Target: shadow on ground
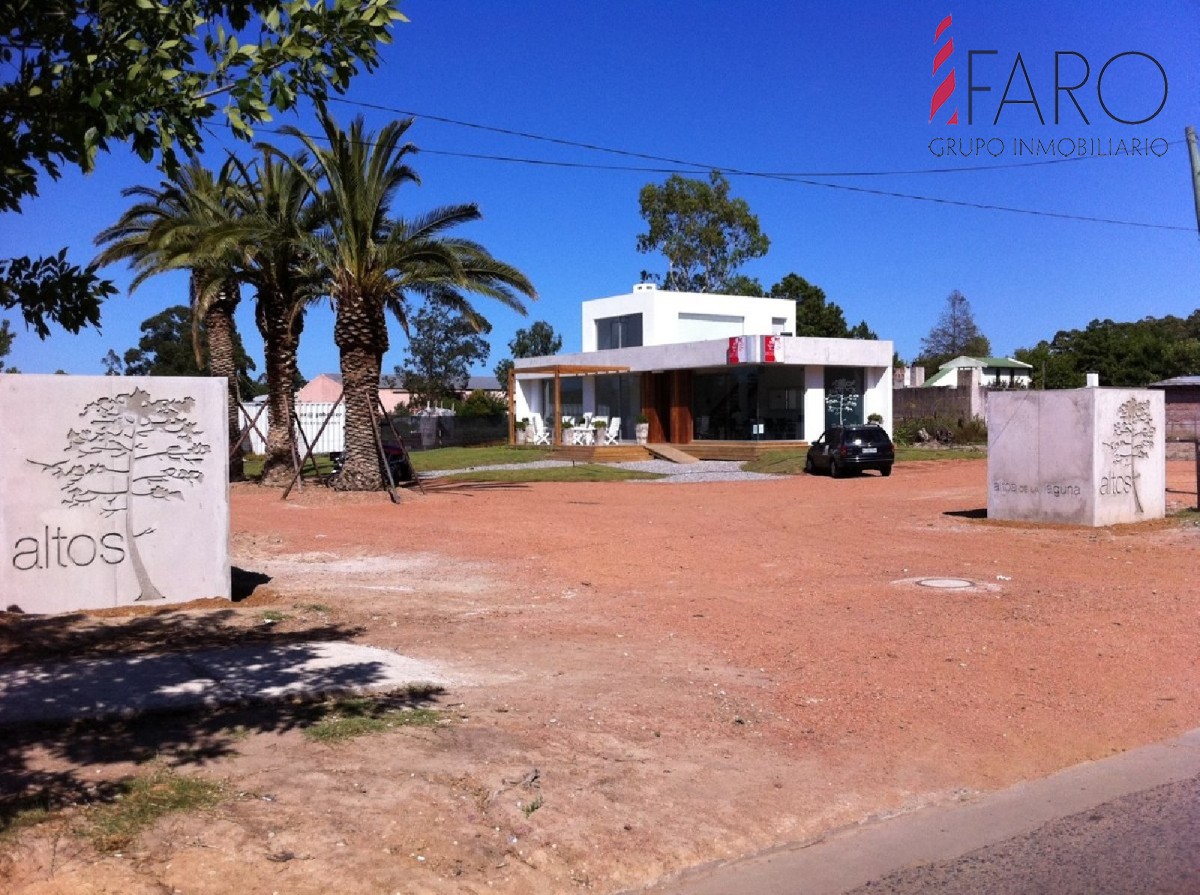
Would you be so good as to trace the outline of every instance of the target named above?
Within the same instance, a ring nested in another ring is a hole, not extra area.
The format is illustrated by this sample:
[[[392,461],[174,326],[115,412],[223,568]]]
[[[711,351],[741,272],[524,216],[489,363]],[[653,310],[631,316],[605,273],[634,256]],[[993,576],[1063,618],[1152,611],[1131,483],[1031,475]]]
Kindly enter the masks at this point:
[[[429,493],[468,495],[479,492],[506,490],[524,490],[528,488],[528,484],[511,482],[479,482],[444,478],[446,479],[423,480],[423,491]]]
[[[977,519],[987,519],[987,507],[974,509],[946,511],[944,515],[958,518]]]
[[[250,597],[257,587],[268,584],[272,580],[271,577],[261,572],[243,569],[237,566],[231,566],[231,598],[233,602],[240,602]]]
[[[263,624],[231,608],[200,613],[176,609],[159,610],[136,616],[107,616],[101,613],[79,613],[49,616],[0,613],[0,665],[26,662],[95,658],[172,651],[211,649],[262,643],[276,647],[308,641],[348,640],[361,633],[362,628],[326,623],[292,627],[284,632]]]
[[[330,699],[313,702],[292,701],[181,712],[160,713],[107,721],[80,721],[55,725],[33,725],[3,729],[0,744],[0,835],[30,808],[52,811],[71,805],[112,801],[124,791],[123,781],[129,777],[129,766],[154,762],[174,770],[197,767],[237,753],[237,743],[252,733],[280,733],[305,728],[327,716],[336,704]],[[430,687],[410,692],[373,697],[368,712],[432,706],[441,688]]]

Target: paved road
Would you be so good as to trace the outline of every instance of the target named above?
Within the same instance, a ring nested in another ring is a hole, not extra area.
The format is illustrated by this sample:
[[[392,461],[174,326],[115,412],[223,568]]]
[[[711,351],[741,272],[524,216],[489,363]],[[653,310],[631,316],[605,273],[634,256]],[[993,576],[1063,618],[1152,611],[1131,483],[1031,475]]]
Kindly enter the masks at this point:
[[[1101,895],[1195,895],[1200,892],[1200,776],[1104,802],[1096,807],[1047,824],[1032,833],[1011,838],[956,859],[910,868],[886,875],[852,891],[853,895]]]
[[[1200,732],[1194,731],[1179,739],[1083,765],[970,802],[934,808],[833,835],[808,847],[785,848],[738,862],[699,869],[651,890],[659,895],[721,895],[739,893],[758,895],[1101,895],[1197,895],[1200,891]]]

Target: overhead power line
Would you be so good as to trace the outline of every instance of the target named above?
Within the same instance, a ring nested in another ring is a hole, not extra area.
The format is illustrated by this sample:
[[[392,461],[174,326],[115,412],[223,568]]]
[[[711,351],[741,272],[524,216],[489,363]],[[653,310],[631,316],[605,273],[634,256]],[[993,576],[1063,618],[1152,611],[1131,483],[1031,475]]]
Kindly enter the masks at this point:
[[[1000,165],[902,171],[792,173],[788,172],[760,172],[671,158],[541,135],[342,98],[330,98],[339,103],[415,118],[422,118],[463,127],[575,148],[665,163],[676,167],[671,168],[574,162],[422,148],[421,152],[428,154],[533,166],[662,174],[692,174],[715,170],[725,175],[753,177],[853,193],[981,210],[1098,224],[1190,233],[1193,229],[1188,227],[1040,210],[886,190],[814,179],[818,177],[887,176],[991,170],[1007,167],[1029,167],[1085,160],[1079,157]],[[325,140],[324,135],[309,135],[316,139]]]
[[[599,152],[698,169],[702,171],[717,170],[727,174],[763,177],[870,177],[938,175],[1036,167],[1095,160],[1103,156],[1075,156],[1019,162],[916,169],[771,172],[746,171],[721,165],[684,160],[495,126],[483,124],[339,97],[330,97],[331,101],[353,106],[477,130],[573,148]],[[1167,146],[1180,145],[1185,141],[1165,141]],[[643,170],[634,168],[614,168],[618,170]],[[661,169],[644,169],[650,171],[656,171]]]

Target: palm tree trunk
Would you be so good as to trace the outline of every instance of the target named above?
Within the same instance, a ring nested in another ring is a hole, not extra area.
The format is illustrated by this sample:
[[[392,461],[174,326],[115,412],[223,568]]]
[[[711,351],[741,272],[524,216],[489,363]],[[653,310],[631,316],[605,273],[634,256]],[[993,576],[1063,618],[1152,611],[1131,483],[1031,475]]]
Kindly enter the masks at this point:
[[[211,303],[204,316],[208,351],[208,366],[210,376],[225,378],[228,385],[227,394],[227,407],[229,439],[228,449],[232,450],[238,439],[240,428],[239,410],[240,402],[235,359],[234,340],[235,327],[233,313],[240,297],[237,283],[232,281],[225,284],[222,295]],[[244,481],[242,451],[234,451],[229,461],[229,481]]]
[[[292,320],[286,312],[273,313],[281,302],[268,300],[266,306],[268,312],[260,325],[263,336],[268,390],[269,425],[266,442],[266,452],[261,483],[270,486],[285,486],[294,474],[295,433],[292,423],[295,401],[294,387],[297,371],[297,350],[303,323],[303,314],[296,314]]]
[[[384,488],[383,469],[376,440],[378,420],[378,390],[382,357],[387,348],[387,330],[382,306],[370,310],[361,295],[341,296],[338,301],[334,338],[339,348],[345,408],[345,446],[343,467],[334,484],[335,490],[352,491],[378,491]]]

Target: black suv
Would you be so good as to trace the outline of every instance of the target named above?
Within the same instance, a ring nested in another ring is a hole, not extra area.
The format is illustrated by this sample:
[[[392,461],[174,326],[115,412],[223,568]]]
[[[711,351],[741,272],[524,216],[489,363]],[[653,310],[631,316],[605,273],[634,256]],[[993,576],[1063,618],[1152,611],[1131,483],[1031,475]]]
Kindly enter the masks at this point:
[[[833,478],[840,477],[852,471],[875,469],[883,476],[890,476],[895,455],[893,444],[886,431],[878,425],[854,425],[827,429],[810,447],[807,454],[805,469],[809,474],[827,470]]]

